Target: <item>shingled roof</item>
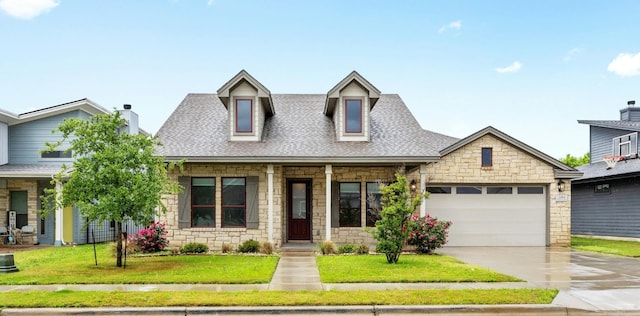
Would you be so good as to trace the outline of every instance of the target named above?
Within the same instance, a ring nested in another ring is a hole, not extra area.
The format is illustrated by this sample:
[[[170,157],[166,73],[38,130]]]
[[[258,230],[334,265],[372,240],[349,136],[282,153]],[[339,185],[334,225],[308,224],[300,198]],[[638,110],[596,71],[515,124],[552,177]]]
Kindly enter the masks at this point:
[[[448,146],[458,139],[422,129],[412,114],[397,94],[383,94],[371,112],[371,138],[369,142],[340,142],[336,140],[334,125],[330,118],[323,114],[327,96],[323,94],[271,94],[272,100],[278,114],[266,119],[262,139],[258,142],[229,141],[229,131],[227,110],[216,94],[188,94],[157,133],[164,146],[158,149],[158,153],[170,160],[185,158],[192,162],[238,162],[325,163],[423,163],[439,159],[439,150]]]
[[[633,131],[640,131],[640,122],[636,121],[616,120],[577,120],[581,124],[587,124],[592,126],[617,129]]]
[[[574,183],[579,182],[589,182],[601,180],[605,178],[608,179],[612,179],[618,177],[627,177],[631,174],[640,174],[640,159],[630,159],[628,160],[620,161],[616,163],[615,167],[608,169],[606,163],[603,161],[593,163],[577,167],[578,170],[584,173],[582,177],[572,180]]]

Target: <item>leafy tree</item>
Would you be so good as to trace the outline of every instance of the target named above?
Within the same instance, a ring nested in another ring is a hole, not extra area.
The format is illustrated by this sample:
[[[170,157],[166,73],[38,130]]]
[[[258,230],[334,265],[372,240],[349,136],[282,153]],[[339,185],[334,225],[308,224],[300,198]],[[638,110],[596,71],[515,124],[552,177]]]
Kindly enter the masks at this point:
[[[410,231],[408,223],[416,207],[420,205],[422,197],[427,195],[424,193],[418,194],[411,200],[406,177],[396,173],[396,181],[387,186],[381,186],[380,190],[382,195],[381,200],[382,206],[381,219],[376,222],[376,228],[373,232],[374,237],[378,242],[376,246],[376,251],[385,254],[388,263],[397,263],[401,253],[404,242],[407,238]]]
[[[165,212],[166,208],[161,195],[179,192],[180,186],[175,182],[171,182],[167,175],[167,168],[171,169],[177,165],[181,167],[181,163],[164,164],[164,158],[154,155],[155,147],[161,145],[157,138],[141,134],[120,133],[119,130],[127,121],[116,111],[112,114],[99,114],[87,120],[74,118],[66,120],[52,132],[60,131],[64,139],[56,143],[46,143],[47,151],[54,151],[65,141],[70,141],[70,148],[76,158],[71,168],[64,165],[51,182],[62,184],[62,198],[56,198],[56,189],[45,190],[44,200],[57,202],[44,204],[44,214],[52,212],[56,207],[75,205],[79,207],[81,215],[92,221],[115,221],[117,241],[117,266],[122,267],[122,222],[127,219],[143,225],[151,223],[159,210]]]
[[[590,153],[588,152],[581,157],[577,157],[570,155],[572,154],[568,154],[563,158],[558,159],[565,164],[571,167],[575,167],[583,165],[590,163]]]

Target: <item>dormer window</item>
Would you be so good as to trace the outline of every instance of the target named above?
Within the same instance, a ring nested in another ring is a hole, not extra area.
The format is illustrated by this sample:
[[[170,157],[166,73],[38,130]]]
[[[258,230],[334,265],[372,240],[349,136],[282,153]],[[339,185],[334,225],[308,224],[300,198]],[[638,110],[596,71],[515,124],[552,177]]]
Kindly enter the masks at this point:
[[[345,133],[362,133],[362,99],[345,99]]]
[[[253,100],[246,98],[240,98],[236,99],[235,106],[235,119],[236,117],[235,132],[238,133],[253,133]]]

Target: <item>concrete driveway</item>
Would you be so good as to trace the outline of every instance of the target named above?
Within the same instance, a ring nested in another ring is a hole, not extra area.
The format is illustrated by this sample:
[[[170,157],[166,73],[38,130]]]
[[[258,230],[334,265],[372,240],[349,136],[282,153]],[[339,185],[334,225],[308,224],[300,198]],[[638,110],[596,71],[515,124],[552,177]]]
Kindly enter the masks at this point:
[[[553,303],[556,304],[590,310],[640,310],[640,259],[577,251],[564,248],[526,247],[445,247],[437,252],[457,258],[462,261],[486,267],[499,272],[517,277],[526,281],[533,287],[542,288],[556,288],[562,291]]]

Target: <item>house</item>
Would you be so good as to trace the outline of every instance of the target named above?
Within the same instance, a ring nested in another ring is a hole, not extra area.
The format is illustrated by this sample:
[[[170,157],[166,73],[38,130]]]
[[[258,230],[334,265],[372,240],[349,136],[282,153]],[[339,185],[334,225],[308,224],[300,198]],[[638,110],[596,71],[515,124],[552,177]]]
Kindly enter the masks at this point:
[[[274,94],[243,69],[214,93],[188,94],[159,130],[158,138],[165,145],[157,151],[169,161],[186,159],[183,172],[175,171],[169,175],[184,187],[183,193],[167,196],[168,211],[162,218],[169,232],[169,240],[175,247],[189,242],[201,242],[219,250],[223,244],[237,245],[248,239],[271,242],[277,246],[293,242],[316,242],[331,240],[337,243],[375,243],[369,231],[379,217],[380,184],[392,182],[398,169],[405,174],[416,190],[428,190],[433,194],[416,212],[424,216],[428,211],[442,218],[455,220],[450,236],[452,244],[481,246],[568,244],[570,229],[570,186],[558,193],[558,184],[580,175],[577,171],[491,127],[461,140],[423,129],[397,94],[383,94],[355,70],[323,94]]]
[[[590,164],[577,167],[585,175],[572,181],[572,188],[574,195],[572,202],[572,234],[580,235],[640,238],[640,159],[638,159],[638,133],[640,129],[640,108],[635,108],[635,101],[629,101],[627,107],[620,110],[620,120],[578,120],[579,124],[590,125]],[[604,157],[622,159],[616,163],[604,161]]]
[[[24,113],[19,115],[0,110],[0,226],[10,226],[9,211],[16,211],[15,228],[30,226],[35,229],[35,236],[33,241],[41,244],[86,243],[94,240],[99,241],[113,240],[115,233],[110,223],[88,223],[74,207],[68,207],[43,218],[37,211],[41,204],[40,198],[43,194],[45,188],[52,188],[51,177],[60,171],[62,164],[73,164],[73,153],[64,150],[68,143],[62,145],[61,150],[52,152],[43,152],[46,142],[56,142],[62,139],[60,133],[52,133],[66,118],[78,118],[85,119],[98,114],[105,114],[110,112],[87,98]],[[137,116],[129,107],[121,112],[130,123],[124,128],[131,132],[138,132]],[[137,229],[129,222],[131,229]]]

